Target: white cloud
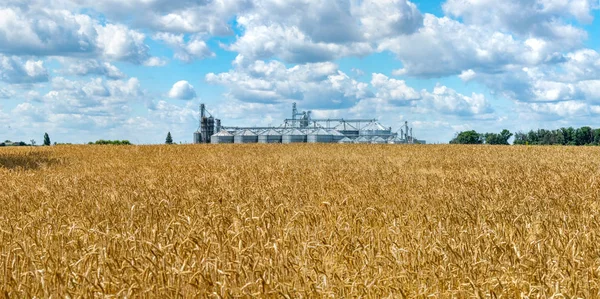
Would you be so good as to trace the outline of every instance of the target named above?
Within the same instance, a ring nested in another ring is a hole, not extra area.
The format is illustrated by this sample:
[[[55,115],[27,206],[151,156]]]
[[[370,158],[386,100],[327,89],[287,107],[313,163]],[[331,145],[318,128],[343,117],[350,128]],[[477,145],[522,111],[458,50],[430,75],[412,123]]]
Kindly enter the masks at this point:
[[[563,39],[565,35],[578,34],[585,34],[582,30],[566,23],[562,19],[574,18],[580,22],[591,23],[593,19],[591,13],[592,9],[598,8],[598,1],[594,0],[516,0],[506,1],[484,0],[448,0],[443,6],[444,11],[449,15],[462,18],[467,24],[473,24],[481,26],[485,26],[499,30],[512,32],[524,36],[549,37],[555,39]]]
[[[374,73],[372,76],[371,85],[378,90],[377,91],[375,96],[378,98],[385,99],[389,104],[402,106],[411,104],[415,101],[421,99],[421,94],[405,84],[404,80],[391,79],[382,74]]]
[[[101,62],[97,60],[89,59],[61,59],[63,65],[67,65],[67,68],[60,73],[79,76],[95,75],[99,75],[104,76],[110,79],[122,79],[128,77],[123,73],[114,65],[110,63],[106,62]]]
[[[109,60],[118,60],[141,64],[149,58],[148,48],[144,43],[145,35],[137,31],[128,29],[125,25],[111,23],[103,24],[87,15],[74,13],[70,11],[32,5],[0,7],[0,53],[19,55],[56,56],[96,58],[100,57]]]
[[[148,50],[149,50],[148,46],[144,44],[145,35],[136,31],[129,29],[123,25],[108,24],[105,26],[96,25],[95,28],[98,33],[97,40],[97,44],[102,50],[102,56],[110,60],[117,60],[128,61],[137,64],[143,64],[149,57]]]
[[[414,4],[405,0],[370,0],[357,2],[349,1],[312,1],[300,0],[284,1],[269,0],[258,3],[255,8],[239,16],[236,21],[243,29],[243,33],[229,49],[238,52],[250,63],[257,59],[268,59],[274,56],[289,63],[323,62],[346,56],[366,56],[374,51],[373,45],[383,38],[412,33],[422,25],[422,17]]]
[[[485,95],[474,93],[470,96],[463,95],[450,88],[438,84],[431,93],[428,92],[423,94],[424,101],[428,103],[433,109],[441,113],[454,114],[461,116],[470,116],[487,114],[493,112],[490,103],[486,100]]]
[[[340,71],[334,63],[315,63],[295,66],[288,68],[282,63],[277,61],[266,62],[258,61],[247,66],[238,65],[237,68],[226,73],[215,74],[211,73],[207,74],[206,79],[209,83],[222,85],[228,88],[230,97],[242,101],[254,103],[266,103],[271,104],[285,102],[297,101],[307,108],[322,108],[329,109],[353,106],[358,100],[371,95],[368,84],[356,81]]]
[[[187,81],[177,81],[172,87],[168,94],[170,98],[184,100],[188,100],[192,99],[196,97],[196,93],[194,87]]]
[[[143,63],[144,66],[151,67],[161,67],[167,65],[168,62],[164,59],[163,59],[156,57],[151,57]]]
[[[0,88],[0,99],[7,99],[11,98],[14,94],[15,93],[11,90],[6,89],[4,88]]]
[[[470,69],[476,72],[494,72],[503,71],[506,66],[515,65],[524,65],[528,66],[554,62],[562,57],[558,52],[572,47],[579,43],[579,39],[570,43],[563,41],[553,42],[538,38],[531,38],[524,40],[517,39],[511,35],[477,26],[468,26],[446,17],[440,18],[427,14],[424,21],[424,26],[416,34],[395,37],[382,42],[379,47],[379,51],[388,50],[396,54],[403,63],[404,69],[396,70],[394,74],[428,77],[434,77],[454,75]]]
[[[157,40],[163,41],[173,49],[175,53],[174,57],[182,61],[186,62],[190,62],[197,59],[204,59],[210,57],[214,57],[215,55],[208,47],[204,41],[198,36],[193,36],[187,41],[184,40],[184,35],[182,34],[177,35],[163,32],[164,33],[158,33],[154,35],[154,39]]]
[[[29,60],[24,61],[20,58],[15,56],[11,57],[4,56],[0,54],[0,80],[11,84],[34,83],[44,82],[48,81],[49,75],[47,70],[44,66],[43,61]]]

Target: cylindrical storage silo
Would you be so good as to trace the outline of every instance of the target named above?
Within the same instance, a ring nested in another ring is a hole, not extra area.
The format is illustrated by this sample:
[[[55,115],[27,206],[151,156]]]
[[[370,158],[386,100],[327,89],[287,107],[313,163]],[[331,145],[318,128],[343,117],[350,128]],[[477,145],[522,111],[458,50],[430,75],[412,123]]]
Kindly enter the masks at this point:
[[[193,138],[193,142],[194,144],[198,144],[202,143],[202,139],[201,141],[202,136],[200,131],[196,131],[195,133],[194,131]]]
[[[251,143],[257,143],[258,141],[258,137],[255,133],[250,130],[245,130],[240,132],[234,136],[234,143],[238,144]]]
[[[376,136],[385,137],[391,135],[391,128],[387,128],[377,122],[372,122],[360,129],[360,135],[363,136],[368,136],[372,137]]]
[[[347,137],[345,137],[339,141],[337,142],[343,144],[348,144],[353,143],[355,142],[351,139]]]
[[[319,129],[307,135],[307,142],[310,143],[332,143],[333,141],[333,135],[329,132],[323,129]]]
[[[366,136],[362,136],[354,140],[354,143],[358,143],[363,144],[370,143],[370,138],[369,138]]]
[[[293,143],[303,143],[307,141],[307,135],[303,132],[297,129],[292,129],[290,130],[285,132],[282,136],[282,143],[286,144]]]
[[[334,129],[330,129],[326,131],[330,133],[331,133],[332,137],[332,142],[336,143],[345,138],[345,135]]]
[[[234,143],[234,136],[230,133],[224,130],[223,130],[211,136],[211,143],[214,144],[233,143]]]
[[[386,140],[379,136],[375,136],[375,137],[371,139],[371,143],[374,144],[386,144],[387,142]]]
[[[336,130],[345,136],[351,139],[358,138],[359,136],[359,131],[357,128],[346,122],[342,122],[334,128]]]
[[[282,134],[274,129],[270,129],[263,132],[258,135],[258,142],[261,143],[281,143],[282,141]]]

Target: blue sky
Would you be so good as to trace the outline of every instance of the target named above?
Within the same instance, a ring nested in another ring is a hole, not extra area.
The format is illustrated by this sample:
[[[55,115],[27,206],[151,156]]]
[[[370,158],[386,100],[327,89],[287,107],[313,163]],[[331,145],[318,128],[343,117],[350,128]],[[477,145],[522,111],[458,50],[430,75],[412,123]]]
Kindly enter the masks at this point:
[[[54,142],[84,143],[100,139],[127,139],[139,144],[163,143],[168,130],[177,142],[190,142],[198,122],[198,104],[206,103],[210,112],[222,119],[224,125],[279,125],[291,112],[291,103],[296,102],[301,110],[310,110],[318,117],[377,118],[385,125],[398,129],[406,119],[413,125],[415,137],[432,142],[447,143],[457,131],[473,129],[483,132],[499,131],[505,128],[512,131],[587,125],[599,128],[600,100],[600,6],[599,0],[456,0],[434,1],[380,0],[129,0],[7,0],[0,3],[0,140],[41,140],[45,131]]]

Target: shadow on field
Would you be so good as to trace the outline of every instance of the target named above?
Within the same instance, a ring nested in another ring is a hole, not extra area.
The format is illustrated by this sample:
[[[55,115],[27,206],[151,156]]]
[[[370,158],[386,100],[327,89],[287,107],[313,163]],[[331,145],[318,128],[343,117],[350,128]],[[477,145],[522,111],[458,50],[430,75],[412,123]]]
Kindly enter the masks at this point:
[[[0,168],[15,169],[34,170],[42,168],[59,164],[62,161],[56,158],[50,157],[49,153],[39,152],[31,152],[27,153],[23,153],[17,154],[12,153],[8,154],[0,153]]]

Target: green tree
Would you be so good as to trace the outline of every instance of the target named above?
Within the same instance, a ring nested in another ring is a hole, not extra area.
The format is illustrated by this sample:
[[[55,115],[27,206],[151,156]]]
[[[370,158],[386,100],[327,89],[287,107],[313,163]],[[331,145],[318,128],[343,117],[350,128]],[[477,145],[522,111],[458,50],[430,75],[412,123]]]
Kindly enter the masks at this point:
[[[449,142],[452,144],[482,144],[484,140],[484,138],[485,137],[473,130],[469,131],[466,131],[458,133],[456,137],[452,140]]]
[[[44,136],[44,140],[43,145],[46,146],[50,146],[51,144],[50,138],[47,132],[46,134],[45,132]]]
[[[165,143],[168,144],[173,144],[173,140],[170,132],[168,132],[168,135],[167,135]]]

